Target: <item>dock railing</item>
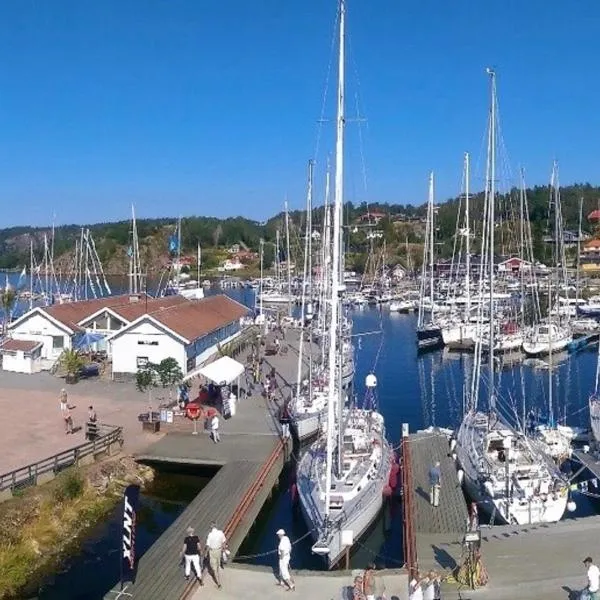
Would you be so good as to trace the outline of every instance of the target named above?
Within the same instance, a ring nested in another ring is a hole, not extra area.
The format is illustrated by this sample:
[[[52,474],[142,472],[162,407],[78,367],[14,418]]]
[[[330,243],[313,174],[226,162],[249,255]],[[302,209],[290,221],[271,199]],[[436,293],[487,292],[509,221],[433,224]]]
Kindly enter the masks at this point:
[[[81,461],[87,459],[92,463],[96,456],[103,453],[112,454],[116,448],[120,449],[123,443],[123,427],[104,424],[98,424],[98,436],[94,439],[36,462],[0,475],[0,500],[9,498],[16,491],[51,480],[60,472],[71,466],[81,464]]]
[[[402,451],[402,479],[403,501],[402,505],[403,519],[403,544],[404,560],[408,571],[409,581],[416,577],[418,566],[416,542],[415,520],[412,483],[412,468],[410,452],[410,445],[408,436],[403,436],[401,445]]]

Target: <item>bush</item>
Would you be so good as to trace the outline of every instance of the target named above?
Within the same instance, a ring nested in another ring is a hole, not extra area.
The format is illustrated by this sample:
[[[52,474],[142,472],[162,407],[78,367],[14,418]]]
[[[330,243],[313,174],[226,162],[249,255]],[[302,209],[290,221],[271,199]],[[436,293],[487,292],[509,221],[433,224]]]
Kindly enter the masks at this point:
[[[66,500],[71,500],[81,496],[83,493],[85,487],[85,483],[83,478],[79,472],[75,470],[69,470],[63,476],[59,476],[58,483],[55,493],[55,499],[59,502]]]

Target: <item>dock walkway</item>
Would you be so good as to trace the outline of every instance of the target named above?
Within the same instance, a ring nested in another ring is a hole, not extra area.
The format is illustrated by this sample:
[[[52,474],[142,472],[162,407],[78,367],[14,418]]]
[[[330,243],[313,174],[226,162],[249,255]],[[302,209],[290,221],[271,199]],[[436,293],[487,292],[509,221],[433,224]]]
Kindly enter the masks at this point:
[[[433,430],[409,435],[410,459],[409,482],[413,511],[413,525],[415,532],[417,560],[420,571],[435,568],[449,568],[460,559],[468,515],[465,498],[458,480],[455,463],[450,455],[448,438],[444,433]],[[440,462],[441,476],[440,506],[436,507],[431,506],[429,498],[429,470],[438,461]]]
[[[196,583],[186,583],[178,560],[187,527],[192,526],[203,543],[213,520],[225,531],[233,557],[238,550],[277,481],[290,451],[291,442],[282,443],[277,413],[281,402],[290,395],[296,378],[298,361],[298,333],[288,331],[286,342],[289,346],[287,354],[264,357],[263,374],[275,369],[279,386],[274,400],[268,401],[259,393],[263,390],[258,386],[254,395],[239,400],[235,416],[221,420],[220,429],[221,442],[216,444],[210,439],[207,431],[199,430],[197,435],[193,435],[193,423],[184,419],[160,440],[136,456],[137,460],[152,463],[174,463],[218,467],[218,472],[178,518],[139,560],[134,584],[126,589],[134,600],[153,600],[178,599],[193,592]],[[118,591],[116,586],[104,598],[114,600]]]

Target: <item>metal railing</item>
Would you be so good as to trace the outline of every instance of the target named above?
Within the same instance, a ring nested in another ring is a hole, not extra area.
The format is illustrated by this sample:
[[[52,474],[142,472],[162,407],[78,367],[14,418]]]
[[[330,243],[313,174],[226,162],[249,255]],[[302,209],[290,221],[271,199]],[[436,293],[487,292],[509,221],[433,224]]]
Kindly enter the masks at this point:
[[[416,577],[418,566],[415,525],[414,499],[413,492],[412,469],[409,438],[406,435],[402,440],[401,446],[402,450],[402,478],[403,500],[402,507],[403,511],[403,543],[404,559],[409,575],[409,581]]]
[[[13,491],[37,485],[39,476],[49,473],[56,474],[73,465],[86,456],[95,455],[105,451],[114,443],[123,444],[123,434],[122,427],[103,424],[99,424],[99,434],[97,438],[64,451],[39,461],[0,475],[0,492],[9,489]]]

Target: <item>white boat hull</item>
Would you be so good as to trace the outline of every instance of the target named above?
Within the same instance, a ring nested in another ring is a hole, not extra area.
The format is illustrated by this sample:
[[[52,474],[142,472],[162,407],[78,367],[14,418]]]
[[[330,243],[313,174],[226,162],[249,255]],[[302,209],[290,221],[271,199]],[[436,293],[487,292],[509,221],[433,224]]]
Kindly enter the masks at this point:
[[[299,441],[302,442],[315,437],[319,432],[322,422],[326,415],[326,411],[324,409],[323,411],[304,414],[302,415],[294,415],[292,418],[292,426]]]
[[[552,353],[557,353],[566,349],[573,339],[571,335],[557,340],[553,340],[552,343],[546,342],[524,341],[522,346],[525,353],[530,356],[537,356],[548,355],[552,350]]]

